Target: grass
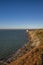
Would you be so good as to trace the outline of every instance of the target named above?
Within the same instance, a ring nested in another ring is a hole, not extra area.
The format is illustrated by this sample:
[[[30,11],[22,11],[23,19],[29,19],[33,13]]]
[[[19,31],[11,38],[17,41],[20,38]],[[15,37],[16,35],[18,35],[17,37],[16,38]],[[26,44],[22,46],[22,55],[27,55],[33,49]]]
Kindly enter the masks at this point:
[[[6,63],[6,65],[43,65],[43,29],[29,30],[28,34],[30,38],[29,40],[30,42],[28,42],[27,44],[23,46],[20,50],[18,54],[15,54],[16,56],[14,56],[16,59],[9,63]],[[35,43],[37,45],[38,44],[38,41],[40,42],[38,46],[34,46],[34,47],[31,45]],[[33,40],[37,40],[37,42]],[[36,38],[38,38],[36,39]],[[30,33],[30,34],[29,34]],[[38,39],[38,40],[37,39]]]

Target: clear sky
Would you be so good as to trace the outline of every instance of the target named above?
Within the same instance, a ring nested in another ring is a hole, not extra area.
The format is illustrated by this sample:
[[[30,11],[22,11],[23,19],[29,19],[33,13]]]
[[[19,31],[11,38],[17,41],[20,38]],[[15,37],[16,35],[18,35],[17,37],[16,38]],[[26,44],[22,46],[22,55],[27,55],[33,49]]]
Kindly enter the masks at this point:
[[[9,29],[22,28],[43,28],[43,0],[0,0],[0,29],[5,29],[3,28],[7,29],[5,28]]]

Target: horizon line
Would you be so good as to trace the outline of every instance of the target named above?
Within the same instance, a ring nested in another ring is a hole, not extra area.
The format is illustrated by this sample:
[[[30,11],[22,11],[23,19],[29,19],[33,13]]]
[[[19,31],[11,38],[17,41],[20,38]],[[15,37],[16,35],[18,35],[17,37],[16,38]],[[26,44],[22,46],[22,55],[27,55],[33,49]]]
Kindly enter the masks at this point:
[[[43,28],[0,28],[0,30],[20,30],[31,29],[43,29]]]

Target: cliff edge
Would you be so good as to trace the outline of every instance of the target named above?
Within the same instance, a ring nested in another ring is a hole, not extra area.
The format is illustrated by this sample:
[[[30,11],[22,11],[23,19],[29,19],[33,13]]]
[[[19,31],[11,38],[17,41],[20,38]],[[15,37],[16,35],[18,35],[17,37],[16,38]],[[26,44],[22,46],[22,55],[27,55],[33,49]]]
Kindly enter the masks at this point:
[[[26,44],[14,54],[13,54],[11,58],[9,58],[6,62],[5,61],[3,65],[43,65],[43,29],[37,29],[35,30],[30,30],[27,32],[29,39],[30,40],[26,43],[28,44]]]

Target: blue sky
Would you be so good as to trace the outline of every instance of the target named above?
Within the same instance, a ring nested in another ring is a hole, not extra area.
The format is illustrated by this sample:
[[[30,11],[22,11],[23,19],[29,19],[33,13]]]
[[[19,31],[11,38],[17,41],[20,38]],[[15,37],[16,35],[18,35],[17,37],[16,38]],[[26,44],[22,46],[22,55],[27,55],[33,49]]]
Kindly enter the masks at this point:
[[[43,28],[43,0],[0,0],[0,29],[9,29],[22,28]]]

